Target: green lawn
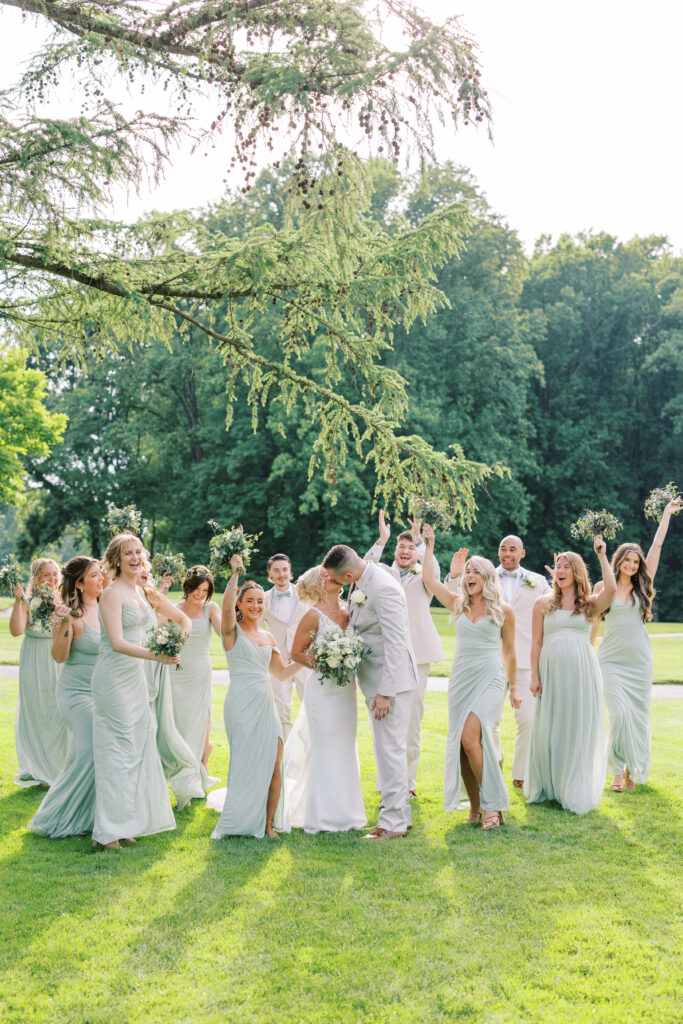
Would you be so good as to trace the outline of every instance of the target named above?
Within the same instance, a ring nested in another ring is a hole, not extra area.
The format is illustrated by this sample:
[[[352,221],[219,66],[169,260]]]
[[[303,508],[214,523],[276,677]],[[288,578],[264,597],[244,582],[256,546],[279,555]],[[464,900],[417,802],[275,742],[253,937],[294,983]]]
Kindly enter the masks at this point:
[[[91,854],[89,839],[52,841],[29,834],[24,827],[40,801],[40,792],[15,789],[10,782],[15,766],[12,732],[17,680],[0,680],[0,855],[2,866],[0,1020],[9,1024],[112,1024],[224,1024],[353,1022],[415,1024],[467,1021],[471,1024],[585,1024],[672,1024],[680,1019],[680,935],[675,931],[680,894],[680,759],[677,745],[683,725],[683,701],[654,701],[654,755],[651,782],[634,795],[606,793],[600,809],[580,819],[554,806],[528,806],[514,790],[505,828],[487,834],[464,825],[464,812],[445,815],[441,794],[446,715],[446,695],[428,693],[423,736],[424,751],[412,832],[406,840],[374,845],[352,836],[309,837],[296,832],[276,842],[234,839],[215,844],[208,838],[216,817],[199,803],[178,815],[178,831],[146,839],[121,852]],[[360,717],[359,742],[366,804],[371,822],[377,820],[368,724]],[[217,687],[212,768],[224,776],[228,759],[220,706],[225,691]],[[509,765],[512,732],[509,712],[503,728],[504,752]]]
[[[648,623],[648,631],[652,638],[654,662],[654,679],[655,683],[666,682],[683,682],[683,623],[658,623]],[[444,609],[432,609],[432,615],[439,631],[446,655],[445,660],[432,666],[432,675],[445,677],[449,676],[455,647],[454,625],[448,621],[449,613]],[[7,616],[0,616],[0,664],[18,664],[20,640],[9,635],[9,621]],[[226,663],[220,639],[214,633],[211,644],[211,661],[214,669],[226,669]],[[664,637],[657,639],[658,633],[679,633],[680,637]]]

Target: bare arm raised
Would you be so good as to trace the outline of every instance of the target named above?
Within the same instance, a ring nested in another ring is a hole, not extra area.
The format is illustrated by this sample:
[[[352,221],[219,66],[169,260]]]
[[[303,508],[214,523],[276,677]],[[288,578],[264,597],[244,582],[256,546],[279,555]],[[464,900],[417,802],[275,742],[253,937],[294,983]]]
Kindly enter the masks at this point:
[[[457,595],[450,590],[437,579],[434,569],[434,543],[435,537],[434,532],[430,525],[424,523],[423,530],[423,535],[426,547],[422,574],[423,584],[437,599],[444,607],[452,611],[456,603]],[[464,559],[460,572],[464,571]]]
[[[648,571],[652,579],[654,579],[660,559],[662,546],[667,534],[670,523],[671,515],[680,511],[683,504],[680,498],[669,502],[665,508],[662,517],[651,546],[646,557],[646,563]]]
[[[616,582],[613,571],[606,556],[606,545],[602,537],[599,535],[594,538],[594,549],[599,559],[602,571],[602,579],[603,587],[599,592],[595,592],[589,599],[594,615],[601,615],[611,604],[616,593]]]

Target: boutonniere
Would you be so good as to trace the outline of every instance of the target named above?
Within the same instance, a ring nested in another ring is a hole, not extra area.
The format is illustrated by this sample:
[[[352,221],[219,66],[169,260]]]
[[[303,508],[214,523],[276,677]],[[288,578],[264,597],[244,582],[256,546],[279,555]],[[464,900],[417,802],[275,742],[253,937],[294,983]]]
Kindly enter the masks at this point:
[[[415,563],[417,564],[410,568],[410,575],[422,575],[422,567],[420,563]]]
[[[524,574],[522,581],[524,586],[526,586],[534,590],[538,585],[536,580]]]
[[[361,590],[357,588],[355,588],[350,597],[351,602],[352,602],[358,607],[362,607],[365,603],[367,599],[367,595]]]

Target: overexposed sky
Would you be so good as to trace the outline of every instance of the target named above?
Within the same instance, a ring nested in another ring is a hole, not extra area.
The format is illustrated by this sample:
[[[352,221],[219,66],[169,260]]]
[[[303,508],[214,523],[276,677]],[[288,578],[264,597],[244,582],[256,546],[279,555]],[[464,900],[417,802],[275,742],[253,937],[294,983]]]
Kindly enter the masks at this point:
[[[683,98],[683,64],[680,53],[683,36],[683,5],[670,0],[577,0],[570,4],[542,0],[421,0],[421,7],[436,20],[458,13],[479,43],[484,80],[492,100],[494,144],[490,143],[484,131],[471,127],[456,134],[441,133],[438,156],[470,166],[494,209],[504,215],[530,249],[538,235],[602,229],[625,239],[637,234],[668,234],[676,252],[683,252],[683,204],[680,199],[683,176],[680,105]],[[231,145],[228,135],[209,154],[178,152],[162,186],[141,198],[117,194],[115,214],[127,221],[146,209],[192,208],[220,197]],[[20,12],[5,8],[0,9],[0,82],[6,85],[39,38],[32,18],[22,22]]]

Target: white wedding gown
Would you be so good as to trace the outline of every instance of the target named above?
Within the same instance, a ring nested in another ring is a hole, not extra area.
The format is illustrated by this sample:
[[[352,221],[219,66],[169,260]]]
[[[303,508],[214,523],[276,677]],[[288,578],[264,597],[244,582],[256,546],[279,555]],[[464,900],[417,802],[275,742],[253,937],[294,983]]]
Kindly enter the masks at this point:
[[[333,681],[322,682],[314,671],[306,681],[302,708],[284,747],[284,772],[291,827],[304,829],[308,833],[345,831],[362,828],[367,822],[362,795],[356,738],[357,724],[357,689],[354,683],[342,687]],[[318,616],[318,636],[341,631],[339,626],[316,608]]]

